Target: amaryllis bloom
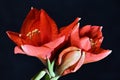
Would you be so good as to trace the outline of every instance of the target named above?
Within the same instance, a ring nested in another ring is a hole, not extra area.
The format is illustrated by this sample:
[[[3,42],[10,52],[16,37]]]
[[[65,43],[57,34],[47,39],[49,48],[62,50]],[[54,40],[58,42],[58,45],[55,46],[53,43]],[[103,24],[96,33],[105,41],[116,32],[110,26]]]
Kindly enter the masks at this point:
[[[81,67],[84,62],[85,57],[85,53],[82,51],[80,51],[82,50],[76,47],[71,47],[73,46],[69,47],[65,49],[59,54],[57,62],[57,66],[56,70],[57,74],[61,76],[62,74],[62,76],[67,74],[75,72]]]
[[[51,58],[52,55],[50,54],[53,54],[55,48],[56,50],[59,46],[61,44],[65,42],[65,40],[67,40],[70,35],[70,33],[73,29],[74,26],[78,23],[79,19],[80,18],[76,18],[74,22],[69,25],[64,27],[64,29],[57,30],[57,26],[53,19],[48,16],[48,15],[43,9],[39,10],[36,9],[32,7],[30,11],[26,17],[23,23],[21,28],[20,33],[9,31],[7,31],[7,34],[11,40],[15,42],[18,45],[15,48],[14,52],[17,54],[18,53],[22,54],[26,54],[30,56],[35,56],[43,61],[47,58]],[[64,36],[66,37],[63,37]],[[26,45],[28,46],[25,46]],[[38,51],[40,52],[37,52]]]
[[[35,46],[39,46],[44,44],[54,39],[58,32],[57,25],[55,23],[47,14],[43,9],[39,10],[35,9],[36,8],[31,8],[30,12],[29,12],[24,21],[21,28],[20,33],[13,32],[11,31],[7,31],[7,33],[10,38],[11,39],[19,46],[26,44],[34,45]]]
[[[79,22],[75,27],[71,34],[71,45],[74,46],[75,46],[83,50],[84,52],[85,50],[85,57],[84,64],[86,63],[95,62],[100,60],[104,58],[110,54],[111,52],[111,50],[106,50],[102,48],[101,49],[101,44],[103,40],[103,36],[101,31],[102,29],[102,27],[100,26],[95,26],[87,25],[79,29]]]

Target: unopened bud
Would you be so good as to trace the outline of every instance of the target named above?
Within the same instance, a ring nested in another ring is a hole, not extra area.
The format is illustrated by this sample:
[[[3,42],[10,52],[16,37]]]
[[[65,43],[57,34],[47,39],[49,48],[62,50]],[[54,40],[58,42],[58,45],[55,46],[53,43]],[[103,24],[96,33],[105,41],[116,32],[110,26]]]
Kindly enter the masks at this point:
[[[58,64],[59,65],[57,69],[57,72],[59,75],[63,75],[64,71],[66,71],[68,69],[73,66],[75,67],[78,66],[77,63],[81,60],[81,50],[75,47],[70,47],[64,50],[60,54],[58,58]],[[71,72],[65,73],[65,74],[67,74]],[[71,69],[69,71],[72,71]],[[82,63],[83,63],[83,60]],[[75,65],[75,66],[74,65]],[[73,71],[74,71],[74,70]]]

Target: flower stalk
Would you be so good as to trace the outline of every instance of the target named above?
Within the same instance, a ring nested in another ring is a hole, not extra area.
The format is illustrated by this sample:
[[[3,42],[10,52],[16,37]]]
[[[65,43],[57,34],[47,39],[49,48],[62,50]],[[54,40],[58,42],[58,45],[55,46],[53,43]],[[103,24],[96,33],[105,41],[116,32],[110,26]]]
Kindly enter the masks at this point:
[[[31,80],[41,80],[45,75],[45,80],[58,80],[60,76],[56,76],[55,72],[54,71],[54,67],[55,61],[54,59],[51,63],[49,59],[47,59],[47,69],[41,71],[32,78]]]
[[[34,76],[31,80],[39,80],[43,78],[41,77],[44,77],[46,73],[46,70],[43,70],[41,71]]]

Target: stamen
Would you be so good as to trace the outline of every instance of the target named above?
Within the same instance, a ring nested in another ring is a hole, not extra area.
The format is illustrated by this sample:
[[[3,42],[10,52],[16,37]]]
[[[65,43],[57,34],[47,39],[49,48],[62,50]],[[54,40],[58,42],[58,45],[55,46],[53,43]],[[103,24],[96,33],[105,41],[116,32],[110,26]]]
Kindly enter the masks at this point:
[[[30,38],[31,39],[33,38],[31,37],[35,35],[33,34],[39,34],[40,33],[39,29],[36,29],[32,30],[32,31],[27,33],[26,36]]]
[[[28,32],[26,36],[30,36],[31,34],[31,32]]]
[[[37,29],[35,29],[31,32],[34,33],[39,33],[41,32]]]
[[[90,38],[91,45],[93,48],[96,44],[93,39]]]

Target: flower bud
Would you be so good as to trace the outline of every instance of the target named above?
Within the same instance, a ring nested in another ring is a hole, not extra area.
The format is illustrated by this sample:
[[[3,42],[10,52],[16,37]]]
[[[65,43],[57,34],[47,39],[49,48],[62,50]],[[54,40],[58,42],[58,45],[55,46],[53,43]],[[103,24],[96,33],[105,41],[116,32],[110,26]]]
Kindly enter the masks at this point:
[[[81,66],[83,64],[85,55],[83,51],[83,54],[82,51],[79,49],[75,47],[70,47],[66,49],[61,52],[58,58],[58,66],[56,70],[56,71],[58,74],[59,75],[66,75],[66,74],[74,72],[78,70]]]

